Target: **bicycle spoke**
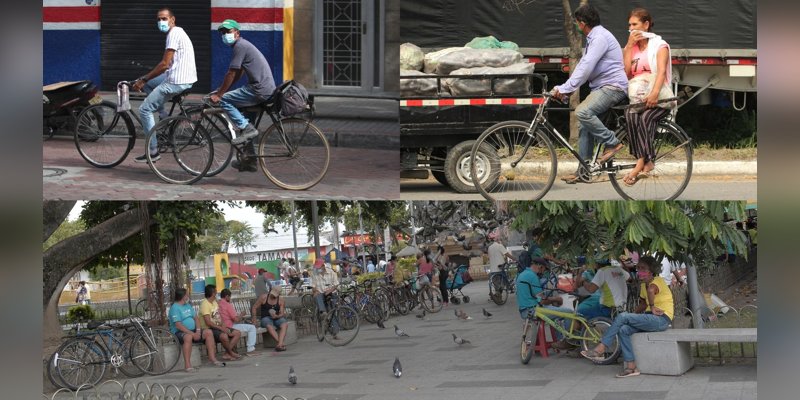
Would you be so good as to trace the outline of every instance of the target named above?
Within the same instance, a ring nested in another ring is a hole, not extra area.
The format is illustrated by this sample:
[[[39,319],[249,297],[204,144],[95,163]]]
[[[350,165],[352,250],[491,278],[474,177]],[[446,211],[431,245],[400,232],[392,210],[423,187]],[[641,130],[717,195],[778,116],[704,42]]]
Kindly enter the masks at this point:
[[[290,118],[281,121],[280,124],[274,124],[265,132],[260,141],[258,150],[259,160],[262,170],[270,181],[282,188],[292,190],[304,190],[318,183],[327,172],[330,156],[329,146],[323,134],[311,123],[302,119]]]

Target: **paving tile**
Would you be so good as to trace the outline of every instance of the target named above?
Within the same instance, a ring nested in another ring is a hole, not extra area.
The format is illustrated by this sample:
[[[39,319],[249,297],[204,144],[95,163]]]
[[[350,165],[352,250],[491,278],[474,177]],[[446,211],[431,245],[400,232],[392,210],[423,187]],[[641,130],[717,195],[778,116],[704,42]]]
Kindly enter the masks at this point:
[[[494,380],[492,381],[458,381],[444,382],[436,386],[438,388],[470,388],[511,387],[538,387],[547,385],[551,380]]]
[[[666,398],[667,391],[628,391],[624,392],[599,392],[593,399],[596,400],[659,400]]]
[[[307,400],[357,400],[365,396],[364,394],[324,394],[308,398]]]
[[[274,383],[266,383],[257,387],[264,388],[282,388],[305,389],[320,389],[339,388],[347,384],[346,382],[335,382],[325,383],[315,382],[315,383],[299,381],[297,384],[293,385],[288,382]]]

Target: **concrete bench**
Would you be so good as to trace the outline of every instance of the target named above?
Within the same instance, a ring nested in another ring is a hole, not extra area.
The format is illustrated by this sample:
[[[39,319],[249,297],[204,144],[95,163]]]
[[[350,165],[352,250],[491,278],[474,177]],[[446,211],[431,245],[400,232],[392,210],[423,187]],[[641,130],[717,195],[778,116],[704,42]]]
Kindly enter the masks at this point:
[[[694,360],[690,344],[692,342],[757,342],[757,328],[708,328],[706,329],[670,329],[660,332],[641,332],[632,335],[632,344],[637,367],[642,373],[650,374],[675,376],[683,374],[694,366]]]

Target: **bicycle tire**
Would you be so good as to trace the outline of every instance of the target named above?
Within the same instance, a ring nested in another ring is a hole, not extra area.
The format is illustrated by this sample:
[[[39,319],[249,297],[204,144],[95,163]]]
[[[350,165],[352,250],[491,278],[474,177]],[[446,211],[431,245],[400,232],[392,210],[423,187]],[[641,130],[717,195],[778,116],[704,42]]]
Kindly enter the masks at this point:
[[[612,161],[612,165],[617,165],[621,167],[618,173],[613,171],[608,173],[609,179],[616,192],[625,200],[673,200],[679,197],[687,186],[691,178],[693,162],[693,152],[691,139],[679,126],[667,120],[663,120],[658,124],[653,143],[656,153],[655,167],[647,179],[638,179],[636,183],[631,186],[627,186],[622,179],[636,162],[636,158],[628,153],[619,152]],[[625,127],[618,129],[617,135],[618,139],[630,148],[630,137]]]
[[[391,313],[391,309],[390,298],[388,292],[384,289],[376,290],[373,296],[373,299],[379,307],[381,311],[381,321],[387,321]]]
[[[217,114],[206,115],[201,112],[206,108],[201,106],[189,108],[186,112],[186,116],[203,126],[209,134],[214,149],[212,161],[210,168],[206,173],[204,177],[212,177],[218,174],[228,167],[232,159],[235,152],[234,146],[231,143],[231,136],[228,124],[228,120]]]
[[[146,141],[146,154],[148,163],[152,171],[163,181],[174,184],[191,184],[203,178],[210,168],[214,157],[214,149],[209,134],[202,125],[196,124],[188,117],[180,115],[161,120],[156,124],[148,135]],[[157,146],[160,159],[154,162],[154,155],[150,150],[149,143],[154,134],[157,138]]]
[[[130,349],[133,343],[135,337],[132,332],[127,332],[123,335],[127,335],[122,339],[122,345],[121,352],[122,350],[123,363],[118,369],[126,376],[130,378],[137,378],[142,376],[145,374],[141,370],[132,363],[130,356]]]
[[[145,325],[144,328],[145,332],[139,332],[135,335],[130,348],[130,357],[134,365],[147,375],[161,375],[171,371],[178,362],[181,357],[182,346],[175,335],[167,329],[159,327],[149,327]]]
[[[399,315],[406,315],[410,312],[408,300],[405,297],[404,291],[400,290],[395,290],[392,295],[392,302],[393,300],[395,310],[397,311]]]
[[[532,358],[534,351],[534,347],[536,343],[538,327],[538,323],[536,323],[532,320],[529,317],[524,324],[520,351],[521,361],[522,364],[527,365]]]
[[[502,305],[506,303],[508,298],[508,291],[504,282],[501,275],[498,273],[493,275],[490,281],[490,297],[495,304]]]
[[[494,182],[490,185],[480,184],[475,186],[480,194],[489,201],[504,200],[538,200],[545,196],[552,186],[555,179],[557,168],[557,162],[556,153],[552,143],[541,127],[537,129],[535,139],[526,152],[522,161],[512,167],[511,163],[516,161],[519,157],[519,153],[530,137],[527,133],[531,123],[517,121],[507,121],[493,125],[484,131],[473,146],[471,153],[471,159],[476,161],[479,151],[485,152],[487,148],[492,148],[499,168],[490,172],[495,176],[483,177],[485,182]],[[481,181],[482,176],[476,163],[471,164],[471,174],[473,181]]]
[[[56,369],[55,362],[54,363],[57,352],[53,352],[48,358],[47,363],[45,368],[46,374],[48,379],[54,387],[59,388],[63,388],[67,386],[61,379]]]
[[[262,171],[270,181],[281,188],[289,190],[304,190],[312,187],[321,181],[327,172],[330,160],[330,148],[327,140],[322,132],[310,122],[299,118],[289,118],[281,120],[278,124],[271,125],[262,135],[258,148],[258,160]],[[281,132],[285,134],[286,143]]]
[[[354,340],[358,333],[360,328],[360,324],[358,314],[351,306],[345,305],[339,305],[330,312],[326,319],[326,326],[324,338],[327,343],[335,347],[345,346]]]
[[[107,365],[108,356],[104,349],[93,340],[86,337],[78,337],[67,341],[60,346],[56,352],[58,355],[55,361],[55,368],[61,380],[68,389],[75,390],[86,385],[95,386],[104,376]]]
[[[142,319],[143,322],[148,322],[153,321],[156,317],[156,310],[151,310],[150,304],[148,303],[149,299],[143,299],[138,301],[134,309],[134,315]]]
[[[117,113],[115,104],[106,100],[101,103],[92,105],[82,110],[78,115],[74,129],[73,139],[80,156],[92,166],[100,168],[111,168],[121,164],[133,148],[136,140],[136,131],[132,120],[127,113]]]
[[[588,350],[592,349],[598,344],[600,340],[611,325],[612,321],[605,317],[595,317],[587,322],[588,326],[586,337],[594,335],[599,339],[596,341],[588,339],[583,339],[581,342],[581,348],[584,350]],[[592,360],[593,363],[600,365],[607,365],[615,363],[621,352],[621,349],[618,336],[616,337],[611,347],[607,347],[604,356],[601,360]]]
[[[318,309],[314,308],[314,314],[312,318],[314,322],[315,329],[315,333],[318,341],[320,342],[324,341],[325,323],[325,319],[323,319],[319,313]]]
[[[438,290],[434,290],[429,284],[424,287],[419,292],[419,302],[424,306],[422,307],[430,313],[437,313],[442,309],[443,305],[442,301],[441,294]]]

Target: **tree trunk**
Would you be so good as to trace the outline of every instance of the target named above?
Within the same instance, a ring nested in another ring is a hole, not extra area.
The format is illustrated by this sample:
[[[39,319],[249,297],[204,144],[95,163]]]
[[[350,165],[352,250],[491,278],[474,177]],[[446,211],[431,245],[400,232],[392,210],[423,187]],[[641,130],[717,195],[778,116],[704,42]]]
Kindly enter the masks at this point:
[[[43,201],[43,237],[42,242],[46,241],[64,221],[76,203],[75,201]]]
[[[126,278],[127,298],[129,310],[129,314],[133,315],[133,310],[131,298],[130,279],[130,271],[131,259],[128,255],[126,258]]]
[[[96,226],[56,244],[43,253],[43,304],[45,311],[43,318],[43,338],[46,342],[50,340],[58,340],[62,334],[58,318],[58,299],[64,286],[72,275],[81,270],[84,265],[99,254],[140,231],[139,210],[135,209],[117,215]],[[48,208],[47,201],[43,207]]]
[[[577,32],[574,26],[574,19],[569,0],[562,0],[564,15],[564,27],[569,43],[569,75],[571,76],[581,56],[582,52],[583,38],[581,34]],[[574,112],[570,112],[569,135],[569,143],[577,147],[579,131],[579,123]],[[570,98],[569,105],[571,109],[575,109],[580,102],[578,89]],[[580,5],[587,4],[588,0],[581,0]]]

